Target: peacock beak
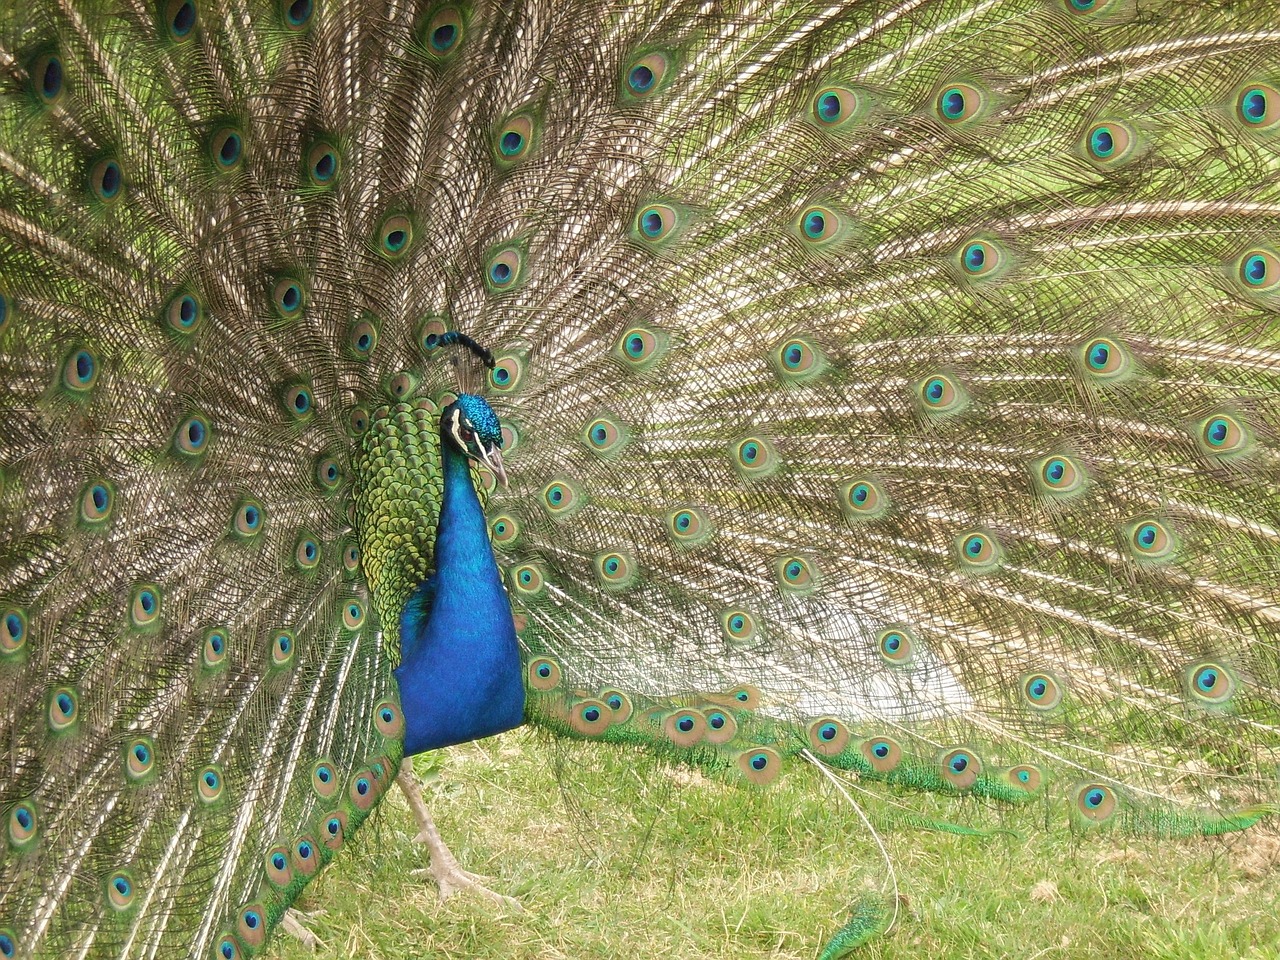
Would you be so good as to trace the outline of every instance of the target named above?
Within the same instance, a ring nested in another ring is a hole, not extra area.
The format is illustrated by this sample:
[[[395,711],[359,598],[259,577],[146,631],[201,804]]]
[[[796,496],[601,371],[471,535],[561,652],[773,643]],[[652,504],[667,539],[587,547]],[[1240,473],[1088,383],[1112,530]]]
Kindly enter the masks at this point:
[[[483,462],[495,476],[504,489],[509,489],[509,484],[502,460],[500,448],[495,445],[491,446],[482,443],[477,445]]]

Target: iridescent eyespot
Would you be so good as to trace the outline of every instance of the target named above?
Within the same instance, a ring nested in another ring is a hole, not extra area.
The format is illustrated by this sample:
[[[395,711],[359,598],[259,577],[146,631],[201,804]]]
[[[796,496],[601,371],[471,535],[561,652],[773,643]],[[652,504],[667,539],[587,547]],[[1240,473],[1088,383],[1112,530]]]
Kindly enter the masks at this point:
[[[1020,688],[1025,703],[1037,711],[1045,712],[1054,711],[1063,701],[1063,690],[1054,678],[1044,673],[1033,673],[1022,677]]]
[[[1005,251],[994,242],[974,239],[967,243],[960,248],[958,256],[962,276],[969,278],[989,277],[1006,263]]]
[[[51,106],[60,100],[64,92],[64,74],[62,61],[55,52],[46,52],[32,59],[29,68],[31,89],[38,103],[43,106]]]
[[[1126,349],[1116,339],[1100,337],[1086,342],[1081,349],[1080,355],[1082,369],[1090,378],[1101,381],[1113,381],[1125,375],[1131,367]]]
[[[334,796],[338,789],[340,781],[331,761],[327,759],[320,759],[313,764],[311,772],[311,785],[314,792],[319,799],[328,799]]]
[[[541,492],[541,500],[547,512],[557,519],[563,519],[573,515],[585,505],[586,498],[576,485],[566,478],[561,478],[548,483]]]
[[[290,631],[281,630],[276,632],[272,640],[271,647],[272,666],[278,668],[285,667],[292,664],[296,649],[296,639]]]
[[[815,569],[811,561],[803,557],[793,555],[780,558],[775,565],[779,586],[784,590],[790,593],[809,593],[815,588],[817,579]]]
[[[692,507],[684,507],[667,514],[667,529],[675,542],[684,546],[695,546],[706,542],[714,531],[711,523],[699,508]]]
[[[623,71],[623,89],[624,99],[643,99],[651,96],[663,87],[673,64],[669,55],[660,51],[646,54],[633,61]]]
[[[524,375],[525,367],[521,357],[514,354],[505,354],[495,358],[493,368],[489,370],[489,383],[496,392],[505,393],[513,391],[520,385]]]
[[[364,624],[365,612],[363,605],[358,601],[350,600],[343,606],[342,619],[344,628],[349,631],[356,631]]]
[[[633,236],[647,244],[656,244],[671,237],[680,224],[680,215],[676,208],[667,204],[656,203],[642,207],[635,217],[632,230]]]
[[[0,615],[0,655],[15,655],[26,646],[28,630],[26,616],[23,610],[13,607],[5,608]]]
[[[153,624],[160,616],[162,595],[158,586],[152,583],[146,583],[134,587],[131,593],[129,612],[130,619],[135,627],[143,627]]]
[[[796,229],[800,238],[809,245],[820,246],[828,244],[842,235],[844,231],[844,222],[842,217],[832,209],[824,206],[812,206],[802,211],[796,225]]]
[[[358,546],[349,543],[344,549],[342,555],[344,569],[349,573],[355,573],[359,571],[361,559]]]
[[[192,333],[201,325],[204,317],[204,310],[202,302],[193,294],[188,292],[180,292],[169,301],[165,311],[165,321],[170,329],[174,332],[181,335]]]
[[[198,22],[197,8],[193,0],[168,0],[163,5],[162,21],[170,39],[176,43],[184,43],[192,37]]]
[[[118,871],[108,878],[106,884],[107,899],[109,907],[117,912],[126,911],[134,904],[136,889],[130,874],[124,871]]]
[[[959,412],[967,403],[967,396],[959,384],[950,376],[943,374],[936,374],[919,382],[916,389],[917,396],[925,413],[931,416],[940,417]]]
[[[617,724],[625,723],[631,716],[634,708],[630,697],[621,691],[612,689],[601,690],[599,699],[606,704],[612,713],[612,723]]]
[[[771,783],[781,774],[782,766],[781,758],[777,752],[768,747],[758,747],[742,752],[737,759],[737,768],[749,783],[761,786]]]
[[[626,368],[636,370],[645,369],[659,359],[665,351],[667,339],[664,333],[654,329],[642,327],[633,327],[624,332],[615,346],[614,353],[625,362]]]
[[[975,784],[982,769],[982,764],[978,757],[966,748],[954,748],[943,754],[939,762],[939,771],[944,781],[957,789],[968,789]]]
[[[104,203],[110,204],[119,198],[123,184],[123,179],[121,169],[117,161],[113,159],[103,159],[94,164],[89,173],[89,182],[90,188],[96,198]]]
[[[347,817],[344,811],[336,811],[323,818],[318,832],[324,845],[331,850],[338,850],[344,845],[347,828]]]
[[[903,754],[900,745],[895,741],[886,737],[880,737],[863,741],[860,745],[860,751],[874,773],[888,773],[895,769],[901,761]]]
[[[377,344],[378,328],[373,318],[365,317],[352,324],[347,340],[349,349],[349,354],[356,359],[364,360],[369,358]]]
[[[965,83],[957,83],[942,89],[937,96],[935,107],[938,117],[948,124],[960,124],[973,118],[985,107],[986,98],[982,91],[972,85]]]
[[[1084,135],[1084,144],[1087,157],[1100,167],[1117,165],[1132,157],[1137,143],[1137,138],[1133,131],[1124,124],[1117,122],[1103,122],[1091,126]]]
[[[422,322],[419,328],[418,337],[419,343],[425,353],[430,354],[440,347],[442,338],[449,330],[444,318],[437,316],[427,316]]]
[[[411,395],[417,387],[418,381],[414,375],[407,371],[401,371],[390,378],[387,384],[388,393],[397,400],[403,400]]]
[[[1239,277],[1249,292],[1269,292],[1280,286],[1280,258],[1270,251],[1263,249],[1256,249],[1245,253],[1239,262]]]
[[[772,443],[762,437],[752,436],[737,441],[732,447],[733,463],[739,474],[749,480],[760,479],[774,474],[780,465],[780,461],[774,450]]]
[[[372,778],[371,771],[357,771],[352,777],[348,791],[348,798],[357,810],[367,810],[371,808],[378,795],[376,781]]]
[[[676,746],[687,748],[693,746],[702,740],[707,731],[706,719],[700,711],[690,708],[685,708],[670,713],[663,718],[662,729],[666,737]]]
[[[634,560],[624,553],[617,551],[607,551],[597,555],[595,562],[595,568],[597,576],[603,585],[612,589],[623,588],[631,585],[638,576],[638,569]]]
[[[379,227],[377,236],[379,252],[389,259],[397,259],[409,249],[413,238],[413,229],[410,220],[402,215],[393,215],[386,218]]]
[[[914,658],[917,642],[913,632],[906,627],[900,625],[883,629],[876,635],[876,647],[881,657],[891,665],[900,666],[910,663]]]
[[[222,797],[224,790],[224,781],[220,769],[215,765],[210,765],[198,772],[196,779],[196,791],[198,800],[205,804],[211,804]]]
[[[583,432],[583,438],[588,448],[599,455],[607,457],[618,452],[626,442],[629,432],[624,424],[610,418],[602,417],[589,422]]]
[[[286,887],[291,883],[293,876],[289,858],[289,848],[281,845],[268,850],[264,858],[264,868],[268,880],[274,887],[281,888]]]
[[[1126,528],[1126,540],[1136,558],[1149,561],[1162,561],[1171,559],[1176,551],[1177,543],[1169,528],[1155,518],[1135,521]]]
[[[532,148],[536,127],[531,115],[523,114],[514,117],[501,127],[495,137],[494,146],[495,156],[501,166],[509,166],[526,157]]]
[[[1101,12],[1111,4],[1114,0],[1062,0],[1068,12],[1075,14],[1095,14]]]
[[[403,735],[404,725],[403,715],[398,705],[391,700],[384,700],[377,705],[374,710],[374,720],[376,728],[382,736],[390,738],[397,738]]]
[[[819,126],[826,129],[839,129],[846,126],[862,112],[862,101],[857,92],[846,87],[832,86],[823,89],[817,93],[811,104],[810,115]]]
[[[1238,96],[1236,111],[1237,115],[1248,127],[1258,130],[1270,130],[1280,124],[1280,90],[1266,84],[1254,84],[1242,89]]]
[[[518,540],[521,530],[519,523],[513,517],[506,515],[501,515],[494,518],[490,523],[490,532],[492,540],[499,545],[506,547],[512,545]]]
[[[731,714],[718,709],[705,710],[704,716],[706,724],[705,740],[710,743],[720,745],[730,742],[736,736],[738,728],[737,722]]]
[[[178,452],[191,456],[197,456],[202,454],[207,450],[211,432],[208,421],[203,416],[195,415],[182,422],[175,434],[174,447]]]
[[[1221,412],[1207,418],[1194,426],[1193,433],[1202,450],[1215,457],[1226,457],[1243,451],[1249,447],[1251,440],[1250,432],[1242,422],[1229,413]]]
[[[1005,773],[1005,779],[1012,786],[1025,790],[1030,793],[1037,792],[1045,779],[1039,767],[1024,764],[1010,768]]]
[[[202,660],[205,667],[212,670],[222,666],[226,657],[229,644],[228,633],[224,628],[210,628],[205,633],[202,648]]]
[[[883,516],[889,508],[889,500],[878,481],[870,478],[863,478],[844,483],[839,488],[838,497],[843,512],[848,520],[863,521]]]
[[[208,142],[209,151],[216,170],[224,173],[236,170],[241,164],[243,157],[243,142],[241,133],[234,127],[224,127],[217,129]]]
[[[1208,706],[1221,706],[1232,698],[1236,689],[1236,682],[1231,672],[1222,664],[1214,662],[1199,662],[1187,667],[1185,673],[1187,689],[1193,698]]]
[[[232,521],[232,533],[243,539],[253,538],[263,530],[265,525],[265,511],[259,502],[247,499],[237,506]]]
[[[337,460],[331,456],[323,455],[316,461],[313,477],[322,490],[330,492],[338,488],[341,484],[343,478],[341,468]]]
[[[291,320],[300,315],[306,303],[306,291],[299,281],[291,277],[280,277],[275,282],[272,289],[271,300],[274,311],[282,319]]]
[[[62,382],[69,389],[77,393],[82,393],[91,389],[94,385],[98,376],[98,364],[93,354],[85,349],[78,349],[69,354],[64,361],[62,371]]]
[[[748,612],[744,610],[729,610],[722,613],[720,620],[722,634],[729,643],[737,645],[749,643],[755,639],[757,627],[754,617]]]
[[[279,0],[281,19],[288,30],[296,32],[304,30],[309,24],[314,12],[314,0]]]
[[[309,388],[300,384],[296,384],[287,387],[282,398],[285,411],[296,420],[302,420],[308,417],[313,411],[313,395]]]
[[[523,256],[520,249],[508,246],[489,257],[484,274],[484,281],[487,288],[491,293],[503,292],[514,288],[520,278]]]
[[[10,846],[17,850],[22,850],[32,845],[38,833],[39,825],[39,817],[35,806],[32,802],[24,800],[15,804],[8,814],[7,833]]]
[[[526,563],[517,566],[512,569],[510,574],[513,585],[518,595],[528,598],[541,594],[545,585],[543,574],[537,565],[530,563]]]
[[[560,683],[562,676],[561,668],[555,661],[545,657],[539,657],[530,661],[527,670],[527,677],[529,686],[536,690],[545,692],[556,688]]]
[[[1118,802],[1116,795],[1108,786],[1095,783],[1088,783],[1077,787],[1074,793],[1074,811],[1076,822],[1082,822],[1086,825],[1102,823],[1114,816]]]
[[[306,876],[314,875],[319,868],[320,862],[319,854],[315,842],[309,837],[301,837],[291,846],[289,855],[291,866],[300,873]]]
[[[460,10],[452,5],[438,10],[426,22],[422,31],[422,37],[425,48],[432,57],[442,59],[452,56],[460,46],[465,35],[466,25]]]
[[[96,526],[101,524],[110,517],[114,503],[114,488],[108,482],[99,480],[90,483],[81,493],[79,514],[82,521],[89,526]]]
[[[49,728],[54,732],[65,732],[75,725],[79,718],[78,697],[75,691],[69,687],[60,687],[52,691],[49,700],[47,716]]]
[[[817,754],[829,757],[836,756],[844,751],[850,741],[850,732],[845,724],[835,718],[824,717],[811,722],[807,729],[809,747]]]
[[[341,155],[336,146],[328,140],[321,139],[313,143],[307,151],[305,165],[306,176],[315,187],[330,187],[337,179],[341,170]]]
[[[582,699],[570,706],[568,716],[570,727],[577,733],[584,736],[593,737],[603,734],[613,723],[613,713],[605,703],[594,699]]]
[[[1001,563],[1003,558],[1000,546],[993,536],[983,531],[973,530],[962,533],[954,541],[955,553],[962,570],[972,573],[983,573],[997,568]]]
[[[1032,463],[1032,476],[1036,492],[1049,497],[1061,500],[1083,491],[1086,485],[1087,476],[1082,465],[1073,458],[1063,455],[1054,455]]]
[[[145,781],[155,770],[156,759],[154,742],[148,737],[137,737],[126,743],[123,750],[124,770],[127,779],[135,783]]]

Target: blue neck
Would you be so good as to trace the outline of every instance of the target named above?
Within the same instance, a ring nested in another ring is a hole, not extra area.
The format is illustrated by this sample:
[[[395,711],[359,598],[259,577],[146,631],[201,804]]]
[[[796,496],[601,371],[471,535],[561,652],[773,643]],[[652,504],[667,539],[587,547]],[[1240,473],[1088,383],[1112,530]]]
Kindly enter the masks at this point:
[[[401,615],[401,663],[396,672],[406,724],[405,755],[484,737],[522,724],[524,692],[518,647],[509,603],[489,541],[487,524],[472,482],[468,460],[455,450],[449,438],[441,436],[444,487],[434,552],[435,572],[412,596]]]

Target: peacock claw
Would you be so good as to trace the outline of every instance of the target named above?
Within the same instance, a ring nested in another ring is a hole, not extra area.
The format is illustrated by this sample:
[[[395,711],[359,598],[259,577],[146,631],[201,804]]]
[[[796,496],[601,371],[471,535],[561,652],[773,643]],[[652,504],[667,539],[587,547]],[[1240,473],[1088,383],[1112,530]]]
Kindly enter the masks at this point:
[[[305,921],[314,919],[320,913],[307,913],[290,907],[285,913],[281,921],[281,929],[297,939],[306,947],[312,950],[325,946],[324,942],[312,931],[305,925]]]
[[[456,892],[471,890],[513,911],[523,912],[523,907],[518,900],[490,889],[486,884],[490,878],[464,871],[443,841],[430,815],[414,775],[411,761],[405,758],[396,779],[418,823],[419,831],[413,841],[427,845],[430,855],[430,867],[411,870],[411,876],[431,875],[437,884],[441,901],[446,900]]]

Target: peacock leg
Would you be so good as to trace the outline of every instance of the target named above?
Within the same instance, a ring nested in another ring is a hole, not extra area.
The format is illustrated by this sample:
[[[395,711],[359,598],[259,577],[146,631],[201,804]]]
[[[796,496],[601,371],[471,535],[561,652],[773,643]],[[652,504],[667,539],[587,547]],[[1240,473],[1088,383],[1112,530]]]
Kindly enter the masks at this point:
[[[430,873],[437,883],[442,900],[447,900],[454,892],[471,889],[494,901],[517,911],[523,911],[521,904],[513,898],[489,889],[485,884],[487,878],[463,870],[454,856],[443,841],[433,821],[414,775],[411,759],[404,758],[396,779],[419,825],[419,832],[414,841],[426,843],[430,854],[430,866],[425,870],[414,870],[414,874]]]
[[[312,950],[324,946],[324,942],[312,931],[305,924],[305,920],[313,918],[317,914],[309,914],[291,907],[285,913],[281,921],[281,929],[290,935],[296,938],[305,946]]]

